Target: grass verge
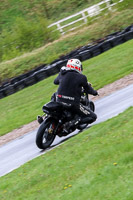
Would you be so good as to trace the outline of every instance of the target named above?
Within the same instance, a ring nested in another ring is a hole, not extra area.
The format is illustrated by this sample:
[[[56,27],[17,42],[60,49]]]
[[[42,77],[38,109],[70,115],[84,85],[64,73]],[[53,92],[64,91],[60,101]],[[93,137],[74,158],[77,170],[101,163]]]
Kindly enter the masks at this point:
[[[133,180],[133,175],[132,171],[133,163],[133,107],[116,117],[100,124],[96,125],[74,137],[65,142],[64,144],[41,156],[27,163],[11,173],[5,176],[0,178],[0,195],[2,200],[11,199],[9,200],[28,199],[26,200],[44,199],[65,200],[69,199],[74,200],[90,200],[108,200],[133,200],[133,194],[132,190]]]
[[[52,94],[54,92],[57,90],[57,86],[53,85],[53,81],[56,75],[48,78],[34,85],[12,95],[7,97],[0,100],[0,106],[1,110],[0,115],[0,135],[3,135],[16,128],[18,128],[25,124],[26,124],[36,119],[37,114],[42,114],[41,107],[42,109],[43,104],[49,101]],[[132,57],[133,51],[132,47],[133,45],[133,40],[116,47],[98,56],[84,62],[83,61],[84,73],[92,84],[94,88],[97,89],[102,88],[103,86],[113,82],[133,72],[133,62]]]

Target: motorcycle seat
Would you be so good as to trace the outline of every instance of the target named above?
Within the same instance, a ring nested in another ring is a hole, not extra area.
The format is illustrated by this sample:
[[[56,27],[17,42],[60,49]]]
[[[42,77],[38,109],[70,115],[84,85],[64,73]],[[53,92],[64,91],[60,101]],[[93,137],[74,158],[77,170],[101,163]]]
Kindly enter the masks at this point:
[[[62,105],[61,104],[57,102],[52,102],[52,101],[48,103],[43,106],[42,110],[45,111],[56,111],[61,109],[62,107]]]

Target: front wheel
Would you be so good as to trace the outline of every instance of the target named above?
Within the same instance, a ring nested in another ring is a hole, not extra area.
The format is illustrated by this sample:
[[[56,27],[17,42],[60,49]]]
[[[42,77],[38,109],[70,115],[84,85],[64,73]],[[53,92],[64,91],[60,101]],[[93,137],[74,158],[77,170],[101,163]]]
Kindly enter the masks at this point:
[[[90,101],[90,108],[94,113],[95,109],[95,106],[93,102],[94,101]]]
[[[55,138],[54,129],[55,131],[55,122],[51,120],[50,121],[44,122],[41,124],[38,130],[36,137],[36,143],[37,147],[41,149],[45,149],[49,147],[51,145]]]

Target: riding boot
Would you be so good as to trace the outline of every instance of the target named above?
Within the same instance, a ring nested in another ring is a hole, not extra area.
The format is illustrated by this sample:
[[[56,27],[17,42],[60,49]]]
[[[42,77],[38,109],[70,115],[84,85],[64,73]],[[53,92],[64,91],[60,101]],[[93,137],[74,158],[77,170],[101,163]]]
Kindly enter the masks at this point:
[[[84,117],[86,118],[82,118],[81,123],[83,124],[87,124],[85,123],[89,124],[94,123],[92,122],[96,121],[96,118],[88,117]]]
[[[69,130],[73,127],[75,127],[76,128],[80,122],[81,121],[81,117],[78,116],[78,118],[76,115],[75,119],[74,119],[70,121],[65,123],[63,127],[64,131],[67,133],[69,133]]]

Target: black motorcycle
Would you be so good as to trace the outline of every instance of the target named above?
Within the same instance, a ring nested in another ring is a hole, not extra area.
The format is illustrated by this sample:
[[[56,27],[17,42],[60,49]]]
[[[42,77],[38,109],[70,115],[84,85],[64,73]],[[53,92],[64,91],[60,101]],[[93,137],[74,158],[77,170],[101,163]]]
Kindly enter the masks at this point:
[[[60,137],[65,136],[71,133],[77,129],[82,130],[88,126],[88,124],[81,124],[76,127],[75,126],[70,129],[69,133],[66,133],[63,129],[63,124],[73,119],[74,117],[74,113],[71,113],[69,109],[69,107],[55,101],[54,96],[53,94],[52,100],[48,103],[44,105],[42,109],[45,114],[42,116],[38,116],[37,121],[38,119],[39,124],[41,124],[37,132],[36,139],[36,143],[37,147],[41,149],[45,149],[49,147],[53,142],[57,134]],[[82,93],[81,100],[80,100],[83,105],[90,109],[94,112],[95,110],[95,106],[93,102],[94,101],[89,100],[88,94],[87,94],[83,91]]]

